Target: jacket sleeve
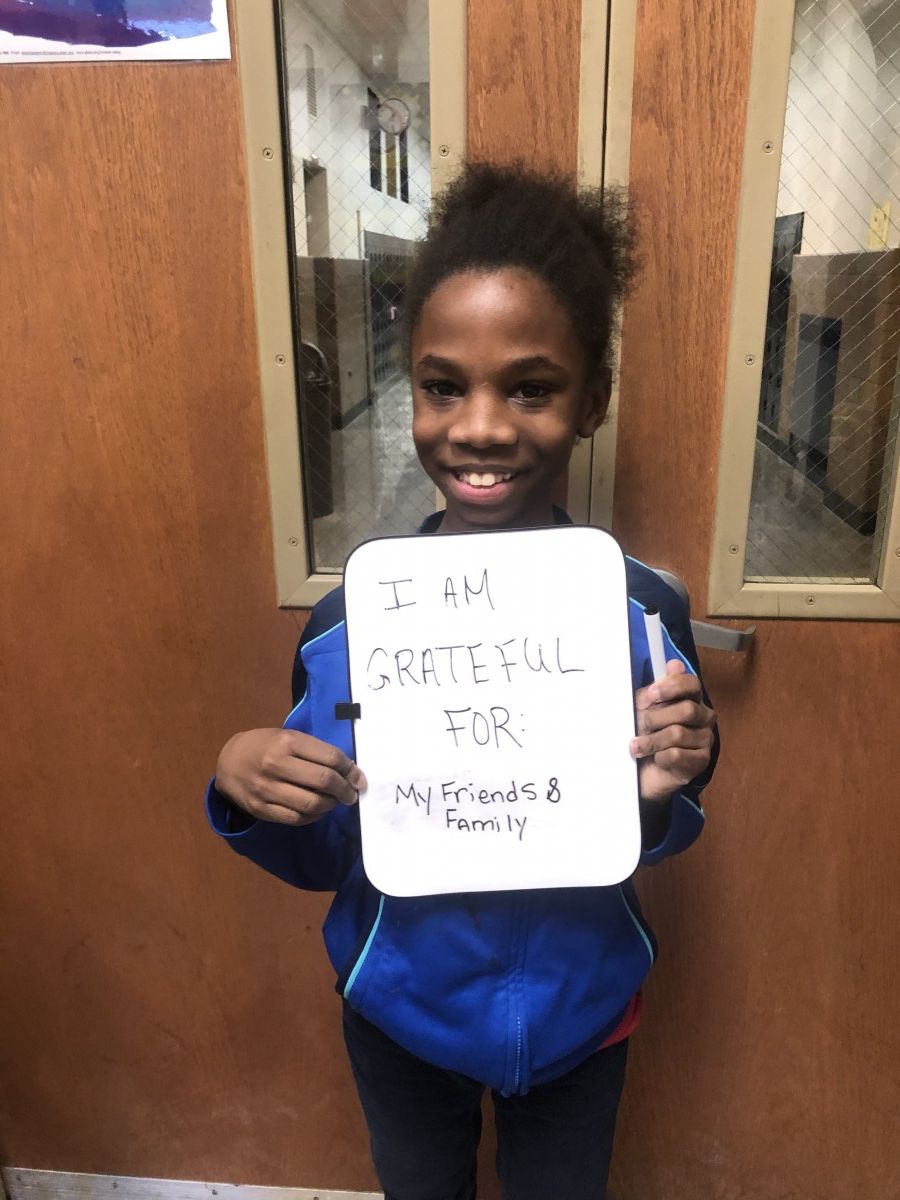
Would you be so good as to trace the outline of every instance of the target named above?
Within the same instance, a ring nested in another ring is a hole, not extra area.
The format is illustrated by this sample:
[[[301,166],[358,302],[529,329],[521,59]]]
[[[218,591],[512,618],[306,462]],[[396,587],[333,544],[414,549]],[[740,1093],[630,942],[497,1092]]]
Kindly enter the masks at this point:
[[[208,785],[205,798],[206,814],[212,829],[236,852],[289,884],[306,890],[325,891],[337,889],[361,853],[358,808],[340,805],[317,821],[299,828],[251,818],[219,792],[214,778]],[[342,633],[336,629],[330,637],[316,636],[318,623],[311,619],[298,646],[292,676],[294,706],[284,725],[291,728],[330,740],[335,727],[324,720],[336,701],[346,698],[346,673]],[[317,667],[312,678],[307,671],[304,652],[316,655]],[[351,745],[341,745],[341,749],[352,755]]]
[[[208,785],[206,796],[206,813],[213,831],[223,838],[232,850],[291,885],[305,890],[322,891],[336,890],[359,855],[359,830],[357,809],[340,806],[316,822],[299,828],[248,817],[217,790],[214,778]]]
[[[709,764],[704,772],[671,796],[668,825],[661,839],[654,844],[644,843],[640,859],[641,865],[653,865],[688,848],[699,836],[706,821],[700,799],[701,794],[713,774],[719,750],[718,730],[714,730],[714,743]],[[663,639],[667,659],[680,658],[691,672],[699,677],[699,662],[686,607],[678,595],[660,580],[659,587],[654,589],[653,601],[659,609],[663,628]],[[642,613],[640,604],[632,604],[632,642],[636,653],[633,665],[637,686],[645,686],[653,681]],[[703,687],[704,702],[709,704],[709,697]]]

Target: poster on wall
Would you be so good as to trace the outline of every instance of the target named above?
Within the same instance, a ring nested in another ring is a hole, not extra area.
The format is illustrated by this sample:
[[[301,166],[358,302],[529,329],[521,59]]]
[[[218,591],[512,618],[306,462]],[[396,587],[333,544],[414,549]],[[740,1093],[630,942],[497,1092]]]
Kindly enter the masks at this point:
[[[229,60],[231,51],[225,0],[0,0],[0,64],[76,61],[138,60]]]

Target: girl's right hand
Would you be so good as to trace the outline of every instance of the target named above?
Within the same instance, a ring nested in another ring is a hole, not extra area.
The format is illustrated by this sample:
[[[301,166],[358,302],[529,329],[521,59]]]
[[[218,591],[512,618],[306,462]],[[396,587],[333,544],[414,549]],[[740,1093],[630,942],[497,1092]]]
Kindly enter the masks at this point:
[[[236,734],[224,746],[219,756],[216,772],[216,789],[252,817],[293,826],[305,825],[320,818],[338,804],[352,805],[357,802],[359,790],[367,785],[363,773],[338,747],[294,730],[270,728],[250,730]]]

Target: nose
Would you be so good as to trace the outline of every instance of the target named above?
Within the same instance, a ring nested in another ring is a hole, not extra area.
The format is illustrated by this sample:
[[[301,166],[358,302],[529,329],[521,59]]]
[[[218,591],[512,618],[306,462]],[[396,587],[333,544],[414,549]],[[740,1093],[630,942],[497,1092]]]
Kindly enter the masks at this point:
[[[454,421],[448,432],[449,440],[455,444],[483,448],[494,446],[511,446],[517,442],[517,433],[504,397],[497,395],[491,388],[476,388],[467,396],[462,404],[456,408]]]

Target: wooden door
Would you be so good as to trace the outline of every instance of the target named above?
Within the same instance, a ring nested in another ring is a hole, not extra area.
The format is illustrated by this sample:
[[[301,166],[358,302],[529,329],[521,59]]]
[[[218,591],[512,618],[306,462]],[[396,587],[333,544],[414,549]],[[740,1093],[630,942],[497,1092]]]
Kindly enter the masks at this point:
[[[296,894],[228,855],[206,831],[198,799],[220,744],[231,731],[284,714],[289,660],[304,614],[276,611],[256,358],[237,64],[4,68],[0,76],[0,140],[6,165],[0,214],[6,444],[3,509],[15,539],[4,569],[2,1002],[3,1013],[0,1159],[5,1165],[144,1176],[368,1190],[374,1183],[319,934],[326,898]],[[703,840],[687,856],[648,875],[642,889],[663,946],[634,1050],[612,1176],[616,1200],[850,1200],[899,1192],[892,1143],[898,1111],[895,936],[897,917],[896,742],[900,640],[893,624],[761,622],[751,656],[704,656],[725,745]],[[632,553],[680,572],[701,605],[709,560],[752,0],[643,0],[638,6],[631,175],[642,217],[644,270],[625,317],[615,527]],[[472,153],[577,169],[579,1],[507,3],[469,0],[469,136]]]
[[[709,828],[690,854],[645,878],[642,891],[663,948],[647,997],[647,1018],[635,1044],[614,1170],[615,1197],[857,1200],[862,1194],[895,1195],[900,1187],[894,1144],[899,1106],[896,938],[898,923],[897,731],[900,727],[900,629],[891,622],[758,620],[750,655],[703,654],[706,678],[720,715],[724,756],[708,798]],[[752,0],[649,0],[638,7],[630,180],[641,218],[643,270],[625,317],[615,530],[635,555],[679,572],[701,608],[708,578],[753,10]]]
[[[209,833],[200,802],[220,744],[234,729],[280,720],[290,704],[290,662],[306,614],[276,608],[253,301],[241,97],[235,62],[0,67],[0,144],[4,165],[0,220],[4,525],[2,771],[0,1161],[4,1166],[164,1178],[366,1188],[372,1181],[362,1125],[341,1048],[337,1003],[319,932],[327,899],[294,893],[237,862]]]

